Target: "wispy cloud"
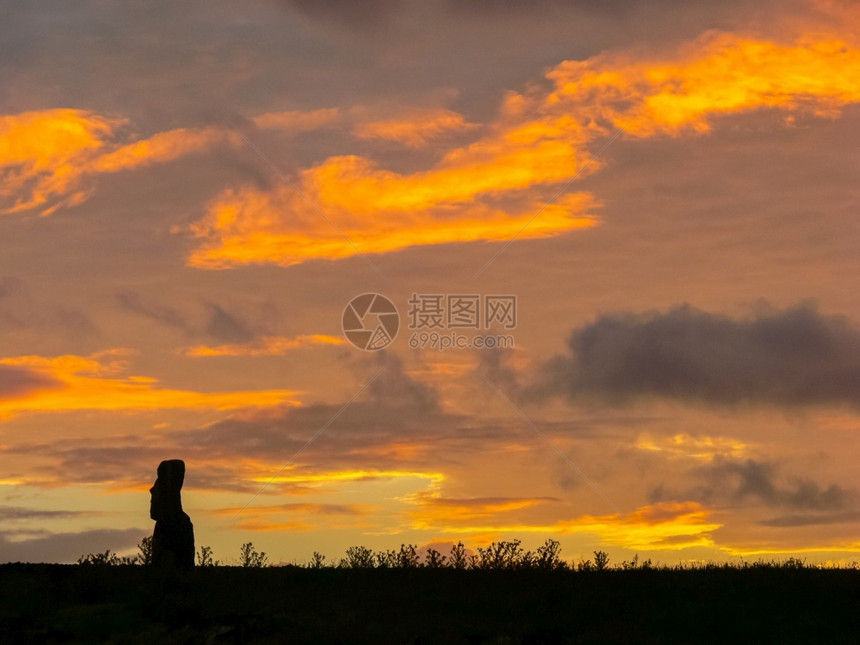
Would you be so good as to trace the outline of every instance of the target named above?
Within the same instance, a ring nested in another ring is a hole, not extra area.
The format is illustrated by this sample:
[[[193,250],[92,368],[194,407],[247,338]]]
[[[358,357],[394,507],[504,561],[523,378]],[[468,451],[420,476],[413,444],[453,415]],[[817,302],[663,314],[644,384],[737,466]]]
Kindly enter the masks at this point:
[[[634,136],[652,136],[659,133],[678,135],[686,131],[707,132],[714,117],[766,108],[807,111],[823,116],[837,116],[841,107],[860,100],[860,50],[837,36],[807,36],[793,43],[757,39],[729,33],[711,32],[683,47],[672,58],[611,52],[583,62],[569,61],[561,64],[547,76],[557,84],[550,98],[571,110],[608,123]]]
[[[209,215],[189,227],[200,243],[187,260],[190,266],[205,269],[225,269],[246,264],[272,264],[290,266],[312,260],[333,260],[351,257],[358,251],[367,254],[387,253],[418,245],[500,240],[506,241],[524,229],[543,204],[533,201],[513,212],[483,204],[464,206],[445,203],[445,190],[455,194],[468,188],[456,185],[455,175],[445,180],[452,182],[448,188],[415,185],[413,195],[406,195],[411,188],[405,185],[400,189],[385,181],[364,181],[361,175],[376,173],[371,168],[357,169],[363,162],[357,158],[341,158],[305,175],[307,182],[323,181],[322,193],[302,183],[300,190],[335,223],[351,244],[289,187],[279,186],[269,193],[250,187],[228,190],[209,205]],[[543,211],[540,219],[527,228],[520,238],[539,238],[555,235],[560,231],[595,227],[599,221],[589,213],[596,205],[587,194],[568,195]],[[404,191],[404,202],[439,199],[421,209],[398,203],[386,194],[391,187]],[[479,172],[489,178],[495,172],[489,167]]]
[[[0,169],[4,181],[0,194],[0,213],[13,213],[42,208],[41,215],[49,215],[59,208],[77,205],[87,200],[91,189],[83,183],[86,176],[138,168],[146,165],[174,160],[183,155],[202,151],[220,143],[237,144],[239,140],[234,133],[219,128],[177,129],[159,133],[148,138],[124,144],[118,141],[128,121],[120,118],[109,118],[83,110],[56,109],[0,116]]]
[[[441,524],[447,524],[453,522],[463,522],[486,521],[494,523],[510,512],[534,507],[549,502],[557,502],[559,499],[548,497],[534,497],[452,498],[443,497],[436,489],[420,491],[401,498],[402,501],[417,508],[408,512],[412,528],[419,530],[433,530]]]
[[[109,173],[138,169],[155,164],[167,163],[188,155],[210,150],[220,145],[234,147],[242,146],[242,138],[233,130],[219,126],[172,129],[136,139],[129,132],[132,124],[125,118],[109,117],[78,109],[53,109],[0,116],[0,176],[3,180],[0,190],[0,215],[41,209],[41,215],[49,215],[59,209],[78,205],[89,199],[93,189],[87,178]],[[336,109],[322,109],[308,112],[291,111],[261,114],[251,120],[257,127],[288,132],[299,132],[318,128],[335,120],[340,112]]]
[[[269,390],[226,392],[199,392],[159,387],[157,379],[141,376],[119,376],[126,366],[121,353],[116,350],[85,357],[70,355],[56,357],[26,356],[0,359],[0,370],[16,370],[16,383],[27,382],[31,385],[10,393],[0,401],[0,418],[24,413],[87,410],[115,411],[122,410],[144,410],[178,408],[200,408],[222,410],[261,406],[265,407],[295,403],[296,392],[287,390]]]
[[[467,122],[461,114],[445,109],[437,109],[411,113],[403,116],[382,120],[365,122],[357,124],[354,129],[354,135],[360,139],[385,140],[399,142],[410,148],[421,148],[426,146],[433,140],[443,135],[455,132],[463,132],[479,126],[476,124]]]
[[[657,453],[672,458],[692,459],[704,461],[711,461],[718,457],[728,457],[737,458],[746,456],[750,448],[749,444],[731,437],[708,436],[694,436],[684,433],[675,434],[670,436],[659,436],[647,433],[642,433],[636,438],[635,447],[641,451]]]
[[[319,334],[301,335],[293,337],[267,336],[254,343],[211,346],[202,345],[186,348],[183,352],[186,356],[193,357],[282,356],[289,351],[316,345],[343,345],[345,341],[342,338]]]
[[[292,133],[313,130],[335,122],[340,116],[340,110],[336,108],[325,108],[307,112],[295,111],[269,112],[253,117],[253,124],[262,129],[269,129]]]

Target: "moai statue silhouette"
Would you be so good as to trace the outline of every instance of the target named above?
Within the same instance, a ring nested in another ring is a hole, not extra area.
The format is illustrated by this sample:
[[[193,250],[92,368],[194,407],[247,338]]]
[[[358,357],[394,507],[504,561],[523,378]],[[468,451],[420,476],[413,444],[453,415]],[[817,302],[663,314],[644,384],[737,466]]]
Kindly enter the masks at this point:
[[[156,521],[152,542],[152,565],[169,568],[190,568],[194,566],[195,551],[194,546],[193,526],[188,515],[183,511],[181,501],[181,490],[185,473],[185,464],[181,459],[161,461],[157,470],[157,478],[151,490],[150,517]]]

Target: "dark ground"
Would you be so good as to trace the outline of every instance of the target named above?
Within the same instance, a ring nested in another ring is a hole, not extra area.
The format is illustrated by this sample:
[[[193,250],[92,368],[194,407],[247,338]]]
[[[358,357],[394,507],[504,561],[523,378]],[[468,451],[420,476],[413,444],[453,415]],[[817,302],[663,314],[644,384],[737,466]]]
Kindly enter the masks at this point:
[[[691,570],[529,571],[463,571],[447,569],[391,570],[205,567],[171,580],[157,577],[151,569],[139,566],[0,564],[0,641],[7,643],[107,642],[112,643],[302,643],[432,644],[691,643],[766,643],[797,644],[860,643],[860,571],[772,568]]]

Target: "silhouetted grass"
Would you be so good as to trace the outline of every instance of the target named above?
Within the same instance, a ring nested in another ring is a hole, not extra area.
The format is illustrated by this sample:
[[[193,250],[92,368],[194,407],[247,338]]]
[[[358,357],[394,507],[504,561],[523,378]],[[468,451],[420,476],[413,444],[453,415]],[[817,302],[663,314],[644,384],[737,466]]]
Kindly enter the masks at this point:
[[[794,561],[789,567],[781,563],[685,568],[640,567],[623,569],[478,568],[467,570],[443,567],[198,567],[184,574],[164,574],[145,566],[93,564],[71,565],[10,564],[0,566],[0,642],[219,643],[445,643],[797,643],[855,643],[860,626],[860,570],[810,568]]]

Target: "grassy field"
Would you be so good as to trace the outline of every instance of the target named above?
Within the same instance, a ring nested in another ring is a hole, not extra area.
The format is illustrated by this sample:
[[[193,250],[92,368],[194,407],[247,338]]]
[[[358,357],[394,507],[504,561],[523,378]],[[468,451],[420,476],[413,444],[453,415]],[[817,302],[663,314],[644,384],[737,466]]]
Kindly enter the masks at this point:
[[[165,577],[144,566],[0,564],[0,638],[1,642],[218,643],[516,644],[585,643],[860,643],[860,570],[774,567],[687,569],[645,569],[589,571],[398,569],[199,567],[185,574]]]

